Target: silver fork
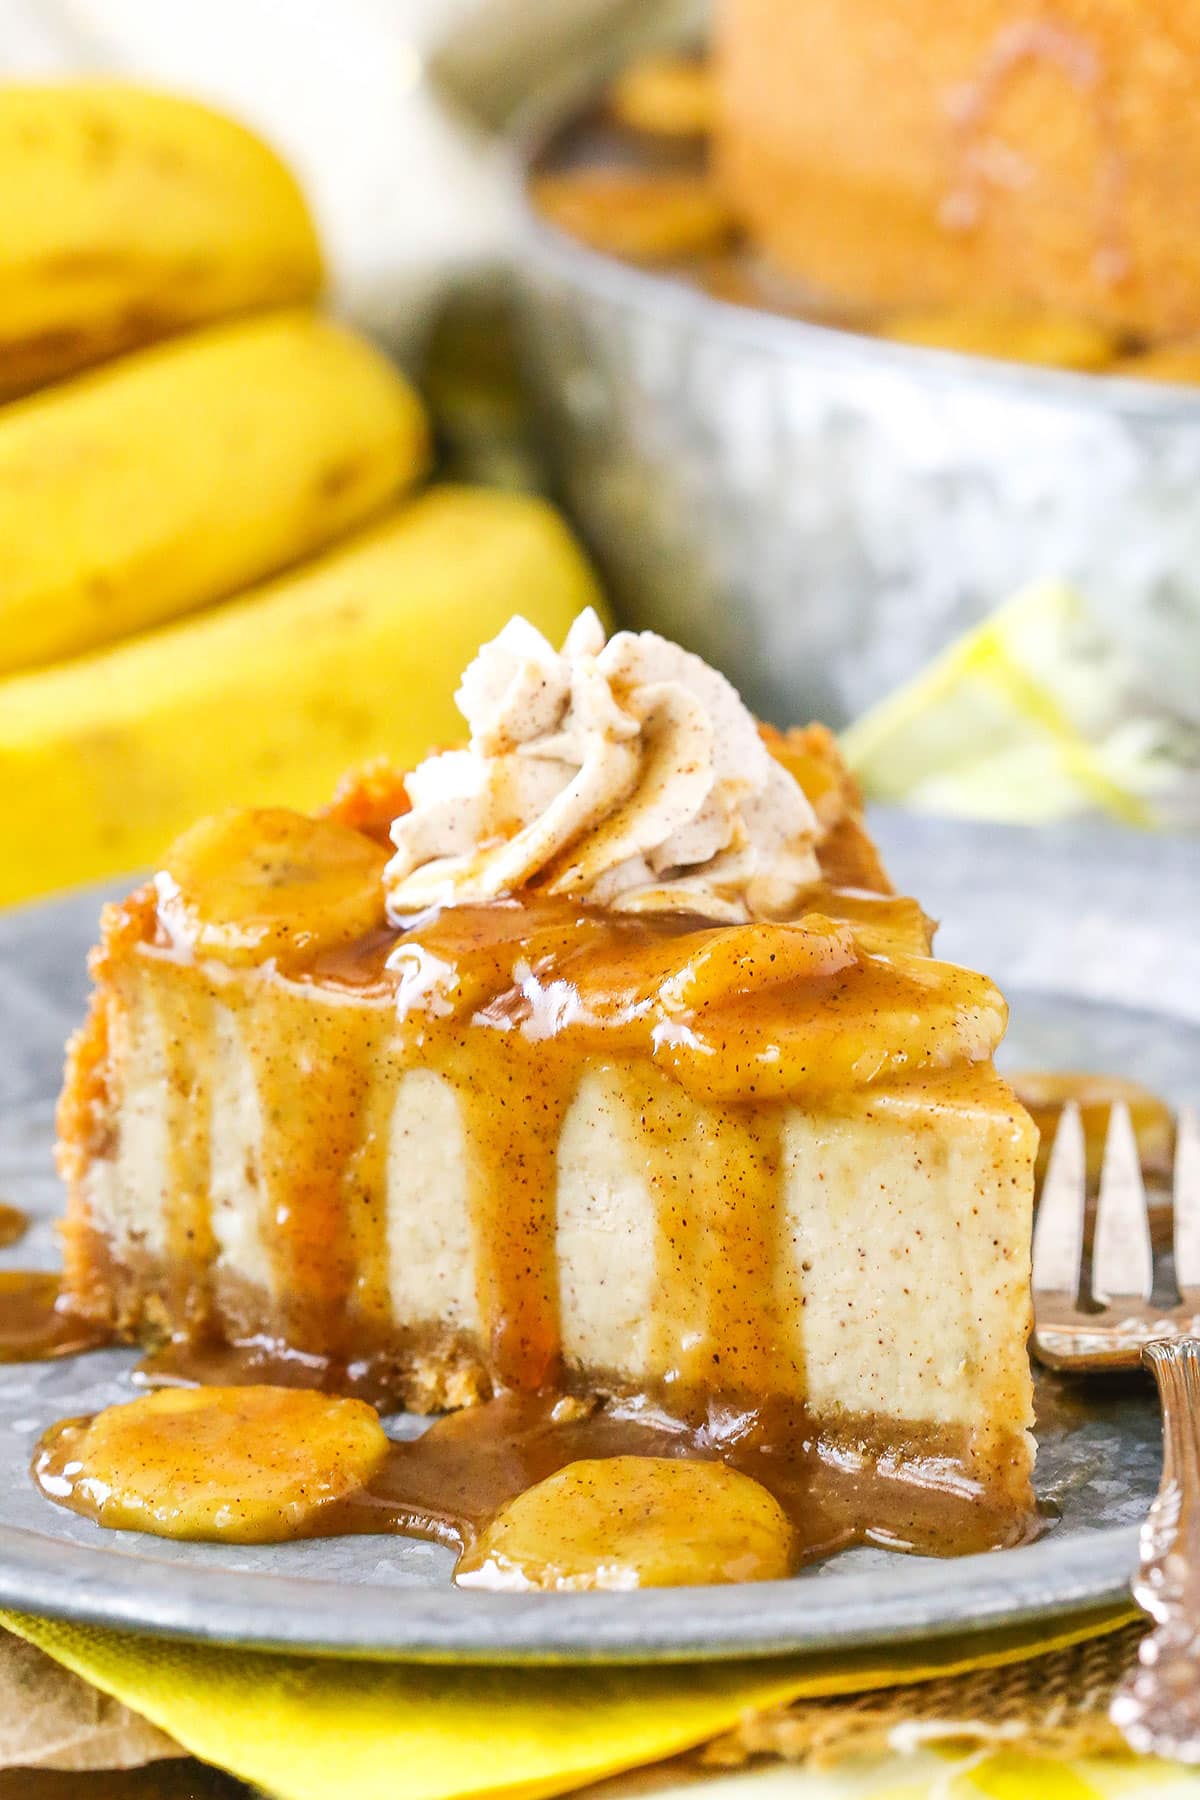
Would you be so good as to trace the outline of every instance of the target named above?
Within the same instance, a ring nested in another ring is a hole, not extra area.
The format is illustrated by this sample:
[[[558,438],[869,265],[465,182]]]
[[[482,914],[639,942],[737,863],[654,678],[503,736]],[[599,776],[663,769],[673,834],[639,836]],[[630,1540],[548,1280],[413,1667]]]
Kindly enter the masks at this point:
[[[1113,1698],[1111,1717],[1135,1751],[1200,1764],[1200,1123],[1193,1109],[1181,1110],[1177,1122],[1173,1188],[1173,1245],[1177,1302],[1162,1311],[1151,1305],[1154,1271],[1148,1214],[1135,1134],[1126,1104],[1114,1103],[1109,1119],[1094,1230],[1090,1308],[1080,1297],[1086,1191],[1084,1131],[1077,1105],[1063,1108],[1040,1198],[1033,1245],[1034,1351],[1047,1366],[1081,1373],[1145,1365],[1155,1377],[1162,1407],[1164,1452],[1161,1484],[1141,1532],[1133,1598],[1156,1624],[1140,1646],[1139,1663]]]

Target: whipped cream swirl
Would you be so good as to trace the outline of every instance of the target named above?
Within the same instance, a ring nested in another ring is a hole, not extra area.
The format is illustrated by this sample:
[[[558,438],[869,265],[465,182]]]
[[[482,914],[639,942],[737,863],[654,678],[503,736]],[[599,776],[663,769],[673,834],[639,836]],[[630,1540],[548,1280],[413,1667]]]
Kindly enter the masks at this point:
[[[693,911],[729,923],[784,916],[817,875],[817,819],[798,782],[769,754],[753,718],[730,683],[701,659],[653,633],[618,632],[607,643],[598,616],[589,609],[575,619],[560,654],[526,620],[516,617],[480,652],[464,674],[456,700],[471,729],[468,747],[428,757],[405,781],[412,809],[391,826],[395,852],[385,871],[389,914],[398,920],[431,906],[479,903],[530,888],[622,911]]]

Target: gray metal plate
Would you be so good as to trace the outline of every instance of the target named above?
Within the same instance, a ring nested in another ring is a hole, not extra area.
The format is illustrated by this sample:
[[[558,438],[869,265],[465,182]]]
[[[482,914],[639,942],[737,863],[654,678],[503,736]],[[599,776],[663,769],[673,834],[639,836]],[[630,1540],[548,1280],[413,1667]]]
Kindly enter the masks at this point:
[[[134,1534],[108,1533],[40,1499],[26,1473],[33,1445],[47,1423],[128,1397],[129,1352],[114,1352],[58,1363],[0,1369],[0,1605],[116,1626],[277,1649],[485,1661],[636,1660],[751,1655],[919,1638],[995,1623],[1012,1624],[1109,1606],[1123,1595],[1139,1522],[1157,1481],[1158,1427],[1151,1391],[1140,1379],[1055,1393],[1040,1438],[1038,1491],[1061,1509],[1060,1521],[1035,1545],[948,1564],[859,1549],[783,1583],[610,1595],[499,1597],[454,1590],[449,1553],[430,1545],[385,1536],[257,1548],[178,1544]],[[984,967],[1004,983],[1014,1006],[1006,1057],[1009,1066],[1082,1067],[1128,1072],[1175,1100],[1200,1097],[1200,844],[1093,830],[1039,834],[893,816],[875,822],[897,881],[946,918],[942,953]],[[8,1266],[54,1266],[61,1193],[51,1167],[52,1113],[64,1037],[80,1015],[86,985],[82,960],[95,931],[97,896],[94,892],[0,919],[0,1196],[38,1214],[36,1230],[0,1258]]]

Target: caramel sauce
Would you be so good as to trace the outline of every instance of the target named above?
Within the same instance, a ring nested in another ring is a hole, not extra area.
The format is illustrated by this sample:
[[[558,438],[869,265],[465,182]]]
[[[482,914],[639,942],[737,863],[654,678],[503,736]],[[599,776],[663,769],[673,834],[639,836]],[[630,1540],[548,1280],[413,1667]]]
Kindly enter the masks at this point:
[[[16,1243],[25,1235],[30,1222],[27,1215],[16,1207],[0,1201],[0,1248],[6,1248]]]
[[[47,1272],[0,1271],[0,1364],[54,1359],[101,1347],[111,1341],[111,1332],[71,1312],[63,1303],[59,1275]]]
[[[393,1397],[387,1380],[371,1359],[341,1359],[300,1351],[274,1338],[229,1342],[204,1335],[190,1336],[178,1333],[140,1358],[132,1373],[133,1386],[148,1389],[251,1386],[264,1385],[279,1388],[307,1390],[362,1399],[384,1411]]]
[[[635,1402],[576,1408],[552,1396],[511,1394],[438,1420],[419,1440],[394,1446],[382,1471],[352,1506],[362,1530],[380,1507],[408,1533],[469,1549],[507,1503],[563,1468],[582,1460],[636,1456],[721,1461],[760,1484],[778,1501],[793,1527],[792,1567],[866,1540],[927,1554],[958,1554],[1020,1540],[1029,1528],[989,1507],[969,1485],[959,1492],[935,1456],[907,1471],[889,1470],[887,1452],[864,1445],[857,1456],[822,1445],[805,1426],[800,1410],[766,1408],[750,1425],[740,1417],[692,1428]]]
[[[801,1413],[725,1423],[725,1430],[686,1427],[646,1406],[514,1393],[440,1419],[414,1442],[391,1443],[374,1475],[343,1496],[320,1500],[331,1474],[341,1479],[357,1446],[322,1437],[312,1445],[312,1503],[295,1503],[293,1478],[276,1497],[279,1465],[291,1465],[312,1424],[308,1416],[291,1418],[287,1391],[258,1389],[270,1410],[259,1407],[237,1414],[226,1392],[212,1392],[206,1412],[226,1414],[224,1434],[201,1422],[202,1481],[187,1466],[196,1429],[190,1418],[182,1449],[149,1432],[121,1431],[119,1460],[89,1454],[89,1420],[67,1420],[46,1433],[33,1460],[34,1479],[47,1498],[101,1522],[141,1527],[169,1536],[256,1541],[390,1532],[431,1539],[460,1551],[459,1573],[472,1586],[513,1584],[488,1577],[487,1534],[511,1503],[563,1471],[588,1464],[587,1519],[571,1521],[573,1549],[600,1569],[617,1561],[630,1489],[627,1459],[722,1464],[765,1490],[788,1525],[777,1568],[764,1558],[763,1568],[777,1574],[863,1541],[926,1554],[959,1554],[1018,1543],[1032,1531],[956,1477],[952,1461],[932,1455],[904,1470],[882,1446],[832,1450],[807,1431]],[[729,1580],[728,1532],[718,1516],[711,1523],[719,1560],[705,1561],[703,1520],[679,1520],[680,1555],[673,1565],[670,1522],[665,1523],[657,1580]],[[553,1503],[540,1516],[533,1512],[524,1536],[535,1554],[552,1555],[563,1524]],[[570,1585],[638,1585],[585,1578]],[[125,1408],[97,1416],[104,1426]],[[605,1463],[621,1481],[605,1482]],[[163,1468],[171,1471],[164,1504]],[[711,1503],[721,1513],[719,1489]]]

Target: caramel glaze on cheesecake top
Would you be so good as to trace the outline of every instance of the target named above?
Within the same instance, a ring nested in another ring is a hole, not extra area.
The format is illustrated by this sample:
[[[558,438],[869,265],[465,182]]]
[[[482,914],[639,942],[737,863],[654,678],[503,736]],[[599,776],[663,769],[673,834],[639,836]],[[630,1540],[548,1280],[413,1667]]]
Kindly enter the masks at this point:
[[[384,919],[348,944],[248,967],[225,968],[172,941],[152,886],[105,910],[90,1017],[72,1042],[59,1114],[59,1160],[71,1194],[65,1231],[67,1299],[76,1313],[124,1337],[165,1345],[181,1371],[324,1384],[427,1410],[507,1392],[629,1390],[611,1369],[567,1366],[562,1351],[554,1201],[559,1134],[583,1075],[599,1071],[641,1123],[640,1149],[657,1209],[656,1280],[668,1287],[650,1401],[692,1424],[770,1402],[798,1419],[806,1401],[802,1320],[782,1316],[781,1117],[789,1104],[836,1111],[848,1094],[859,1109],[911,1104],[914,1133],[941,1108],[1001,1114],[1007,1160],[993,1172],[1019,1210],[1031,1181],[1033,1127],[990,1063],[1006,1012],[986,979],[930,958],[931,925],[914,901],[895,896],[861,821],[859,798],[828,732],[818,726],[764,738],[807,793],[818,820],[820,874],[795,921],[716,926],[694,915],[618,914],[532,893],[431,913],[402,930]],[[468,1141],[478,1334],[432,1319],[395,1325],[383,1201],[393,1088],[367,1079],[384,1062],[434,1072],[454,1089]],[[166,1028],[163,1068],[167,1105],[166,1253],[117,1252],[91,1218],[87,1172],[113,1152],[131,990],[150,968]],[[988,1393],[992,1421],[967,1433],[914,1425],[908,1450],[983,1480],[1005,1517],[992,1542],[1025,1528],[1029,1514],[1026,1243],[1007,1230],[994,1273],[1019,1316]],[[272,1272],[270,1301],[223,1271],[214,1229],[209,1118],[222,1017],[233,1017],[253,1070],[262,1137],[241,1178],[260,1209]],[[402,775],[380,763],[346,785],[326,816],[381,844],[405,801]],[[845,1422],[859,1449],[895,1456],[897,1421],[865,1413]]]

